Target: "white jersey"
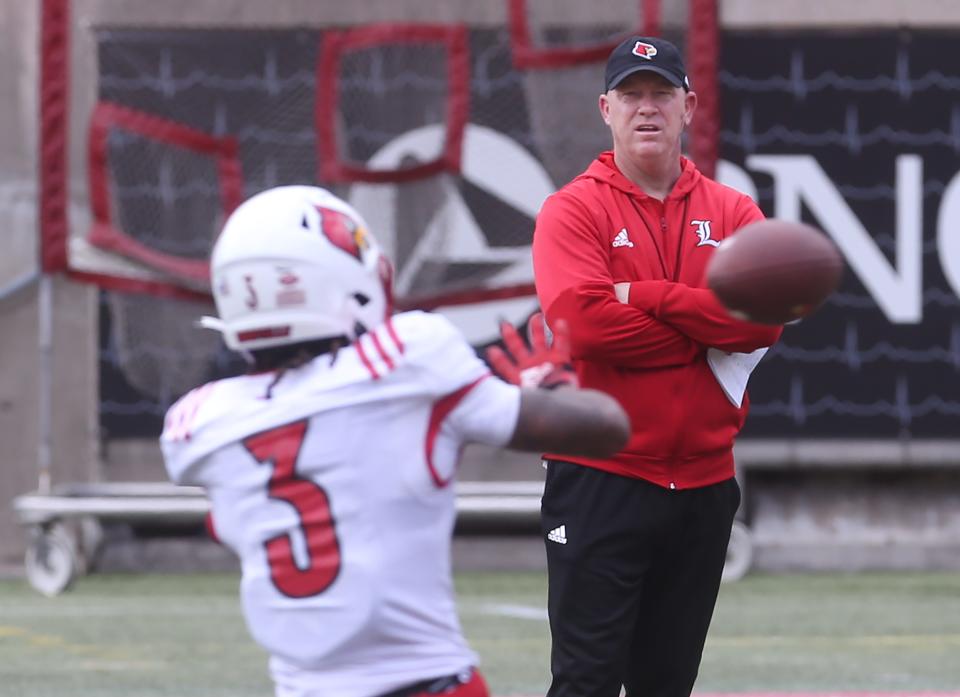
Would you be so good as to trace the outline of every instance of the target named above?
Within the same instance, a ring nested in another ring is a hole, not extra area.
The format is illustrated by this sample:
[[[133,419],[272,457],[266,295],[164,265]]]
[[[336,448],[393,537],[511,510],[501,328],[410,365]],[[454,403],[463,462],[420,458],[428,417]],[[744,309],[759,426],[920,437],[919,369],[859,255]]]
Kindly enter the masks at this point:
[[[206,487],[218,536],[238,554],[242,567],[241,597],[245,620],[254,639],[269,651],[278,694],[315,694],[368,697],[428,678],[456,673],[478,661],[462,637],[455,607],[450,565],[450,541],[455,518],[454,475],[461,446],[470,440],[501,446],[511,438],[519,411],[519,389],[493,377],[456,329],[440,315],[413,312],[396,316],[331,357],[326,355],[284,375],[267,396],[274,372],[220,380],[191,391],[168,411],[161,443],[169,475],[174,482]]]

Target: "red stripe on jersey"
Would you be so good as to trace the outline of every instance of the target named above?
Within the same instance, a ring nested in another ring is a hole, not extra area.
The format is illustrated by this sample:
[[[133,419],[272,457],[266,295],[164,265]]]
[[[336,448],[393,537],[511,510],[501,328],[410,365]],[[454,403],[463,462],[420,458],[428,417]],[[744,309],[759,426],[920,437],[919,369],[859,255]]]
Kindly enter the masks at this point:
[[[380,377],[378,373],[371,362],[368,358],[362,346],[362,337],[360,337],[355,341],[354,345],[361,361],[370,373],[373,379],[376,380]]]
[[[443,421],[459,404],[469,393],[473,388],[491,374],[487,373],[476,380],[441,398],[435,402],[430,416],[425,445],[426,463],[433,481],[437,488],[442,488],[449,484],[450,480],[441,478],[433,463],[433,450]]]
[[[374,345],[380,356],[387,365],[388,371],[392,371],[395,366],[394,362],[384,349],[375,331],[370,333]]]
[[[207,383],[191,391],[179,401],[167,415],[165,421],[165,430],[169,439],[173,441],[191,441],[191,433],[194,419],[202,404],[212,391],[215,383]]]
[[[184,425],[185,431],[183,435],[185,440],[190,440],[192,436],[193,423],[200,408],[212,390],[214,383],[208,383],[195,390],[194,395],[193,394],[191,407],[189,413],[186,417],[186,421]]]
[[[397,348],[400,353],[403,354],[405,349],[404,345],[397,334],[392,322],[392,319],[388,319],[386,323],[387,330],[389,335],[393,341]]]
[[[222,544],[221,540],[217,532],[212,512],[208,511],[204,519],[205,528],[208,535],[214,542]]]

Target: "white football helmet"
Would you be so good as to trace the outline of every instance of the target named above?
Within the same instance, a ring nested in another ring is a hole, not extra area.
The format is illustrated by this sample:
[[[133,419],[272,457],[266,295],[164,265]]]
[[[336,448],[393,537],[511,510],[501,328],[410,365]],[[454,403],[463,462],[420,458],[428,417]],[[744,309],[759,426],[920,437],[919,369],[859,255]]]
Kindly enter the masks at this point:
[[[285,186],[264,191],[247,200],[230,215],[214,247],[211,259],[211,283],[219,318],[204,317],[201,325],[221,331],[228,348],[246,351],[338,336],[354,339],[358,333],[382,324],[391,310],[391,267],[357,210],[325,189],[307,186]]]

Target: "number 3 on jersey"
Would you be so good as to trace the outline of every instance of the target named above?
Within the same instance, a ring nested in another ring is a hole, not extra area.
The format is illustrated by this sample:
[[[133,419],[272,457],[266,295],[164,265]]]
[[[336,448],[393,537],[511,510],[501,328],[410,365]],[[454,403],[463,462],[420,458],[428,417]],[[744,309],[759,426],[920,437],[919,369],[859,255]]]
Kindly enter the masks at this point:
[[[246,439],[243,444],[258,462],[272,466],[268,490],[270,498],[287,502],[296,510],[306,543],[308,562],[306,568],[299,568],[294,557],[291,539],[286,533],[267,540],[264,545],[273,583],[280,592],[289,597],[301,598],[319,594],[328,588],[338,576],[341,560],[339,547],[328,497],[325,489],[313,481],[296,476],[295,470],[298,457],[307,429],[307,421],[299,421],[257,434]]]

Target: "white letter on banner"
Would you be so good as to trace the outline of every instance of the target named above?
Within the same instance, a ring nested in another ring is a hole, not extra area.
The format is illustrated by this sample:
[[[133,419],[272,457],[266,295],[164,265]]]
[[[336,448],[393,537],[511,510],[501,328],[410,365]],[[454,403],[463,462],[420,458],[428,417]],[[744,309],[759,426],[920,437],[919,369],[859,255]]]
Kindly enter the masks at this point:
[[[960,297],[960,172],[953,177],[945,189],[941,201],[937,225],[937,245],[941,266],[948,282],[956,295]]]
[[[749,197],[755,202],[759,200],[756,186],[751,177],[746,170],[737,165],[726,160],[718,160],[716,170],[716,180],[725,185],[733,188]]]
[[[823,230],[831,236],[858,277],[890,321],[897,323],[919,323],[922,318],[922,159],[917,155],[900,155],[896,161],[896,244],[895,269],[888,261],[813,156],[805,155],[752,155],[745,160],[748,168],[770,174],[774,181],[774,216],[785,220],[800,221],[801,204],[805,204],[815,216]]]

